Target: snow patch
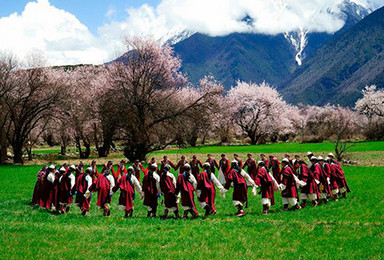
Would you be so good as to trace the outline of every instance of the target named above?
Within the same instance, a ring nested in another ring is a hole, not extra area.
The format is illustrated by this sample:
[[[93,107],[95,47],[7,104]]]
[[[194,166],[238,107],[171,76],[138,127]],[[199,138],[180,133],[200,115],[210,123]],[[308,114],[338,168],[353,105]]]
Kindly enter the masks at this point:
[[[302,61],[305,57],[304,54],[304,50],[307,45],[308,41],[307,35],[308,31],[308,30],[301,28],[299,28],[299,30],[295,32],[288,32],[284,33],[284,37],[291,43],[294,48],[296,52],[295,59],[298,65],[300,66],[302,65]]]

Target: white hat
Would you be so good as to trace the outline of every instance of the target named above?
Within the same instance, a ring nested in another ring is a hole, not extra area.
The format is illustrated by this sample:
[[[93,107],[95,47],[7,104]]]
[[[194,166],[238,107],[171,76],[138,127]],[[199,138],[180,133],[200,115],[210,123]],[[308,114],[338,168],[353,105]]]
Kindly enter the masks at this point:
[[[330,156],[335,157],[333,153],[329,153],[328,156]]]
[[[70,168],[70,169],[75,170],[76,168],[76,166],[75,165],[71,165]]]
[[[184,168],[191,168],[191,167],[187,162],[184,166]]]
[[[295,159],[293,159],[292,162],[293,166],[295,164],[297,160]]]
[[[289,160],[287,158],[285,158],[281,160],[283,161],[281,162],[289,163]]]
[[[238,161],[236,160],[234,160],[230,163],[234,164],[238,164]]]
[[[317,160],[317,159],[314,155],[313,158],[312,156],[310,160],[312,161],[313,160]]]
[[[152,162],[151,167],[157,168],[157,164],[155,163],[153,163]]]
[[[313,153],[309,151],[307,152],[307,156],[312,155],[313,155]]]
[[[50,165],[49,168],[49,169],[54,170],[56,167],[54,165]]]
[[[316,159],[320,160],[324,160],[325,159],[321,156],[320,156]]]
[[[133,170],[135,169],[131,166],[129,166],[127,170],[135,171]]]
[[[261,164],[265,162],[261,160],[260,160],[259,159],[258,164]]]
[[[209,166],[210,168],[210,163],[206,162],[205,162],[203,166]]]
[[[67,170],[63,167],[62,167],[58,170],[61,172],[65,172]]]
[[[91,172],[92,171],[92,167],[88,167],[87,169],[86,167],[86,172]]]
[[[327,161],[331,159],[328,157],[325,158],[326,162]]]

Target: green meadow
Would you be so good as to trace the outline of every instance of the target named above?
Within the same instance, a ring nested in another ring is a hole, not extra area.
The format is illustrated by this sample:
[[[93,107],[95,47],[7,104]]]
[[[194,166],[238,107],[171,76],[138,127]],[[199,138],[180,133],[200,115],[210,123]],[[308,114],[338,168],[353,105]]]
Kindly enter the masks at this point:
[[[135,202],[134,218],[124,219],[124,212],[118,210],[117,204],[119,193],[113,195],[111,217],[105,218],[96,206],[96,194],[93,195],[89,215],[81,217],[79,209],[73,206],[69,214],[60,215],[29,205],[39,165],[27,166],[0,166],[0,259],[99,259],[103,258],[174,259],[253,259],[258,258],[279,259],[283,258],[294,259],[330,258],[335,259],[384,259],[384,201],[383,197],[384,167],[343,166],[351,191],[345,199],[314,207],[309,206],[302,210],[283,212],[280,194],[276,192],[276,205],[272,206],[270,214],[266,216],[261,215],[262,208],[260,195],[249,197],[249,207],[245,210],[247,214],[241,218],[234,216],[236,210],[232,204],[230,189],[225,199],[217,194],[216,199],[217,214],[204,219],[200,217],[196,219],[170,219],[165,220],[146,218],[146,209],[137,195]],[[182,151],[182,153],[234,153],[261,152],[270,153],[268,146],[257,148],[229,146],[205,147]],[[316,152],[331,150],[328,144],[288,144],[272,144],[273,152],[303,153],[309,150]],[[359,143],[353,148],[362,153],[383,150],[383,142]],[[158,212],[162,214],[164,207],[160,204]],[[197,206],[199,213],[203,216],[203,210]],[[172,153],[168,151],[159,153]]]

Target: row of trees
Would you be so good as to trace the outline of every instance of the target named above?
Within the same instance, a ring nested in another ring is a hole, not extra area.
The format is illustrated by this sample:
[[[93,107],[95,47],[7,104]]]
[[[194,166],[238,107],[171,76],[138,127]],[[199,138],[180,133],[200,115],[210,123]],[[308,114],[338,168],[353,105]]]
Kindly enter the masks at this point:
[[[150,152],[162,149],[171,144],[195,146],[199,138],[203,144],[208,139],[214,138],[223,143],[231,142],[233,138],[249,138],[251,144],[299,139],[303,141],[316,141],[329,140],[335,143],[335,152],[340,155],[348,148],[348,140],[362,136],[371,139],[380,139],[384,137],[384,92],[372,86],[363,90],[363,98],[358,101],[354,110],[336,106],[293,106],[285,102],[277,90],[265,83],[259,84],[240,82],[224,94],[222,85],[209,76],[202,79],[197,86],[192,86],[180,71],[181,62],[169,46],[160,46],[154,42],[137,38],[133,40],[126,40],[127,49],[131,50],[118,60],[106,66],[84,66],[60,68],[47,68],[38,56],[33,56],[27,66],[22,66],[13,56],[4,54],[0,59],[0,163],[5,161],[8,147],[12,148],[14,163],[22,163],[24,151],[28,152],[30,159],[33,145],[42,140],[50,145],[61,144],[61,153],[65,155],[68,144],[75,144],[79,151],[81,158],[88,158],[91,152],[91,146],[95,147],[100,157],[106,157],[117,140],[124,144],[124,154],[129,160],[142,159]]]

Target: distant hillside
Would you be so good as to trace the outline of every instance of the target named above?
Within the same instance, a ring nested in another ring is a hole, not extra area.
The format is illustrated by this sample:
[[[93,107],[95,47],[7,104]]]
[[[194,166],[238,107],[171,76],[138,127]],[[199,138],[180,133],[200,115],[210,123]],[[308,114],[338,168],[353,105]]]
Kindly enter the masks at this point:
[[[360,96],[360,91],[365,85],[372,84],[376,84],[380,87],[384,87],[384,8],[380,8],[350,28],[335,36],[331,41],[321,48],[311,57],[306,62],[291,78],[280,86],[279,89],[288,101],[295,103],[300,103],[322,105],[328,103],[338,103],[342,105],[352,106]]]

